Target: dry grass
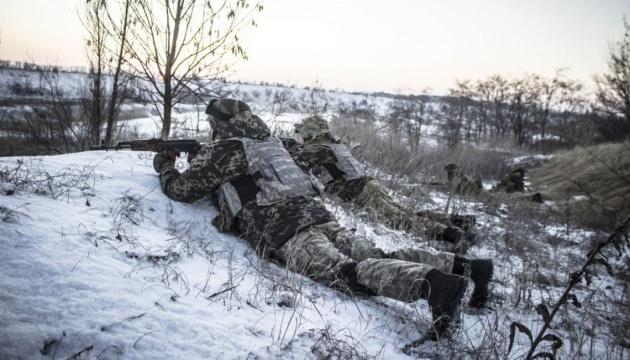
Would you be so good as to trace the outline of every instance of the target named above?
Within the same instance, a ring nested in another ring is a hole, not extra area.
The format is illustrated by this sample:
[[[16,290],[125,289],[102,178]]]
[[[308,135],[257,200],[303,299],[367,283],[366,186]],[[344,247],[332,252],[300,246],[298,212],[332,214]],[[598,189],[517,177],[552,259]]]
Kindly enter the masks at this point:
[[[577,147],[571,150],[558,153],[554,157],[539,168],[530,170],[529,178],[535,188],[543,193],[550,199],[556,201],[563,213],[570,213],[576,220],[585,225],[600,228],[610,228],[630,213],[630,142],[621,143],[612,143],[599,145],[591,147]]]

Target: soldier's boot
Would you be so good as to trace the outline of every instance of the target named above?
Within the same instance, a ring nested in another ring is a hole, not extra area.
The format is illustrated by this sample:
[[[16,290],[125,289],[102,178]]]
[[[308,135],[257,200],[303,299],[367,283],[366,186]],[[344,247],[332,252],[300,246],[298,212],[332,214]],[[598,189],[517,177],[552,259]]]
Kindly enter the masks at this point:
[[[436,340],[442,337],[449,337],[452,332],[452,328],[451,324],[456,317],[460,308],[461,302],[467,287],[467,282],[465,278],[457,275],[449,274],[433,269],[427,273],[422,290],[423,297],[427,298],[432,313],[433,323],[428,338],[432,340]]]
[[[475,286],[468,305],[473,308],[479,308],[479,309],[487,307],[489,292],[488,288],[493,275],[493,263],[491,259],[473,259],[471,260],[456,256],[454,261],[453,272],[455,274],[464,275],[466,271],[466,267],[470,269],[470,277]]]
[[[470,232],[476,224],[476,216],[472,215],[460,215],[454,214],[449,217],[450,223],[466,232]]]
[[[356,268],[357,264],[355,261],[342,265],[337,275],[340,280],[341,280],[341,284],[338,284],[336,287],[347,293],[352,294],[367,296],[376,296],[377,294],[368,288],[358,282]]]
[[[445,241],[451,243],[456,244],[462,240],[464,236],[464,234],[462,230],[456,227],[448,226],[439,234],[437,240]]]
[[[458,253],[462,254],[466,252],[476,239],[476,235],[469,232],[465,232],[458,228],[449,226],[442,233],[438,235],[437,240],[452,243],[451,252]]]

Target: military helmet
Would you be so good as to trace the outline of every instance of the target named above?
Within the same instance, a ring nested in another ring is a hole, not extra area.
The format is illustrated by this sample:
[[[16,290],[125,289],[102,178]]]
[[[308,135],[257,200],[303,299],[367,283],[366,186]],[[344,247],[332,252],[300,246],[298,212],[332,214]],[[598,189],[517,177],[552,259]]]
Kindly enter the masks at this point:
[[[458,166],[454,163],[448,163],[444,168],[444,169],[447,173],[447,177],[449,181],[452,181],[457,174],[458,170]]]
[[[224,139],[236,137],[244,137],[258,139],[262,139],[270,136],[270,131],[266,124],[257,116],[252,114],[250,108],[244,101],[225,98],[223,99],[212,99],[207,106],[206,112],[213,134],[213,139]]]
[[[313,137],[324,134],[329,133],[329,127],[327,121],[318,115],[314,115],[303,119],[301,123],[295,124],[295,133],[300,135],[304,139],[312,138]]]
[[[206,109],[205,113],[220,120],[227,121],[241,112],[246,111],[251,111],[250,107],[243,101],[226,98],[221,99],[215,98],[210,101]]]
[[[515,175],[521,178],[524,178],[525,174],[525,169],[521,167],[514,168],[511,172],[510,176]]]

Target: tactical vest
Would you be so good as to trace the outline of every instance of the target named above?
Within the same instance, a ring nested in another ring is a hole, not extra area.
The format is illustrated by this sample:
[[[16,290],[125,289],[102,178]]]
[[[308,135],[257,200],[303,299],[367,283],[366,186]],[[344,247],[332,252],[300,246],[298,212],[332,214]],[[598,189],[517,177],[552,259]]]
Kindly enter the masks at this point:
[[[341,144],[329,144],[328,146],[335,156],[336,162],[333,169],[322,166],[316,166],[312,168],[311,173],[323,184],[327,184],[332,181],[341,178],[345,179],[347,181],[365,177],[367,175],[362,166],[353,156],[347,148],[347,147]]]
[[[255,198],[258,205],[268,205],[291,198],[302,196],[312,196],[317,194],[309,177],[295,163],[278,139],[272,138],[260,140],[245,138],[234,138],[243,144],[248,164],[248,178],[237,181],[225,183],[220,186],[218,192],[218,200],[220,205],[227,210],[233,220],[242,208],[243,204]]]

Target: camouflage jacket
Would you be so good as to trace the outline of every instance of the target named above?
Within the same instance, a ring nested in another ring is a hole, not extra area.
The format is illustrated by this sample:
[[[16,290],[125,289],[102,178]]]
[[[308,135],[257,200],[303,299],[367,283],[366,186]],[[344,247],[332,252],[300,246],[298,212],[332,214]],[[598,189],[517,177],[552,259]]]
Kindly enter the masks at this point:
[[[493,189],[493,191],[500,191],[502,190],[509,194],[509,193],[520,192],[525,192],[525,185],[524,180],[522,175],[517,172],[512,172],[502,179]]]
[[[160,184],[163,191],[168,197],[176,201],[191,202],[208,195],[215,196],[218,187],[224,183],[241,179],[248,175],[248,166],[245,152],[242,144],[239,140],[224,139],[203,146],[191,161],[188,169],[182,173],[175,169],[174,164],[165,154],[157,154],[154,160],[154,167],[160,174]],[[251,243],[257,250],[261,251],[278,248],[297,233],[311,226],[335,220],[333,215],[328,212],[322,204],[310,198],[298,197],[279,202],[266,206],[258,205],[255,200],[247,202],[237,216],[235,228],[240,235]]]

